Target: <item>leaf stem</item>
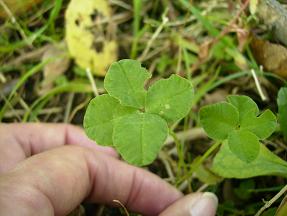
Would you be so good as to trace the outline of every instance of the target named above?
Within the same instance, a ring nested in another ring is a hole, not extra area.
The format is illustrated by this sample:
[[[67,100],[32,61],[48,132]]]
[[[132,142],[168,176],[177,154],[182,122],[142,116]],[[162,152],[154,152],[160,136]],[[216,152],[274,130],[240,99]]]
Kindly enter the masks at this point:
[[[192,173],[196,170],[198,169],[198,168],[210,155],[221,145],[222,141],[217,141],[212,145],[211,145],[209,149],[203,154],[205,155],[203,155],[191,166],[190,173]]]
[[[206,159],[222,144],[222,141],[217,141],[212,145],[211,145],[209,149],[200,157],[195,159],[191,165],[190,164],[190,169],[187,175],[182,175],[182,176],[179,180],[179,182],[181,182],[185,180],[190,178],[193,174]]]
[[[179,158],[178,167],[178,173],[180,173],[181,169],[181,168],[185,168],[184,157],[184,149],[183,144],[178,138],[176,134],[177,133],[175,133],[171,130],[170,129],[170,134],[173,138],[176,145],[178,157]]]
[[[197,168],[212,154],[215,149],[221,145],[222,141],[217,141],[212,145],[210,146],[208,150],[204,153],[204,156],[203,154],[197,162],[196,161],[194,168],[193,166],[193,170],[199,169]]]

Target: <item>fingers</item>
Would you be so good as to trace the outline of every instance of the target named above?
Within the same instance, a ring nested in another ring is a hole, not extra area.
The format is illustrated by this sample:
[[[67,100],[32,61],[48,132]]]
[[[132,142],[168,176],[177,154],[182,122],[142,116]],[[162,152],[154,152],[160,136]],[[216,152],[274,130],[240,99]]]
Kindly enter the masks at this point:
[[[176,216],[174,215],[181,216],[215,216],[218,203],[217,197],[213,194],[208,192],[204,193],[196,193],[189,195],[186,196],[180,199],[170,206],[163,212],[159,215],[162,216]]]
[[[183,196],[178,191],[156,176],[146,171],[131,166],[111,157],[101,154],[94,150],[75,146],[65,146],[41,153],[30,158],[22,162],[11,171],[0,177],[0,215],[65,215],[78,205],[85,198],[90,201],[100,203],[109,204],[113,204],[112,200],[118,200],[131,210],[146,215],[157,215],[164,209],[180,197]]]
[[[1,150],[0,153],[0,173],[8,170],[13,167],[19,162],[32,155],[57,147],[68,144],[73,145],[80,145],[80,146],[92,148],[100,152],[103,152],[114,157],[118,156],[112,148],[106,147],[102,147],[97,145],[92,140],[88,139],[83,130],[75,126],[70,125],[66,124],[54,124],[32,123],[28,124],[0,124],[0,138],[1,136],[0,145]]]

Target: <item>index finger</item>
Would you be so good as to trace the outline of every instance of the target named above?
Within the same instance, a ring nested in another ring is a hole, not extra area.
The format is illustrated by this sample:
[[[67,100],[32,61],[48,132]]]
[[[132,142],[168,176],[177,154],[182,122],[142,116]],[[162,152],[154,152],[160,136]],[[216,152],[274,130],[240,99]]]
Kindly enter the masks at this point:
[[[57,147],[65,145],[77,145],[92,148],[100,152],[116,157],[117,155],[115,151],[111,148],[107,147],[103,147],[98,145],[87,137],[82,129],[78,127],[68,124],[35,123],[20,123],[6,124],[2,123],[0,126],[0,149],[1,147],[0,156],[0,173],[8,170],[12,168],[19,162],[35,154]]]

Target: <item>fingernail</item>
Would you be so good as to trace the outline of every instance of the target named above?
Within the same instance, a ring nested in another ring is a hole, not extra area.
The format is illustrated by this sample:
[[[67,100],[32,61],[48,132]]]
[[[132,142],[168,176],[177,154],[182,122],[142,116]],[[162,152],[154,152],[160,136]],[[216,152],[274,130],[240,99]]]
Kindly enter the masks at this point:
[[[218,199],[215,194],[208,192],[206,192],[202,194],[202,195],[192,206],[191,204],[190,215],[195,216],[215,216],[218,203]]]

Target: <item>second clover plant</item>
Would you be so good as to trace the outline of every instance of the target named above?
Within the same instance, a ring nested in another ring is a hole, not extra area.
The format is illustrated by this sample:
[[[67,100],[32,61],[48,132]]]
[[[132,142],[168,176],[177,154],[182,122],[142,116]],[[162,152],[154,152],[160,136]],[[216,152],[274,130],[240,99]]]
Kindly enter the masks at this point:
[[[138,61],[126,59],[112,64],[108,71],[104,81],[104,86],[108,94],[101,95],[96,97],[90,101],[84,119],[84,126],[87,136],[101,145],[114,147],[124,159],[131,164],[142,166],[147,165],[153,162],[164,143],[169,133],[169,126],[187,115],[190,110],[193,97],[193,87],[189,81],[177,75],[172,75],[167,79],[162,79],[157,81],[146,90],[145,84],[151,75]]]
[[[227,97],[227,102],[223,102],[203,107],[200,111],[200,120],[203,127],[209,137],[215,140],[223,141],[227,140],[230,151],[239,158],[239,159],[248,163],[256,159],[260,150],[260,140],[263,140],[267,138],[275,131],[277,124],[275,115],[268,109],[259,115],[259,110],[256,103],[250,98],[246,96],[231,95]]]
[[[220,149],[214,158],[211,170],[222,177],[229,178],[247,178],[265,175],[277,175],[287,177],[287,163],[275,154],[270,151],[265,145],[261,144],[261,141],[269,137],[275,130],[277,126],[276,117],[270,110],[266,110],[260,114],[257,104],[250,98],[246,96],[231,95],[227,97],[227,102],[221,102],[203,107],[201,109],[199,113],[201,123],[208,136],[216,141],[217,145],[222,144]]]

